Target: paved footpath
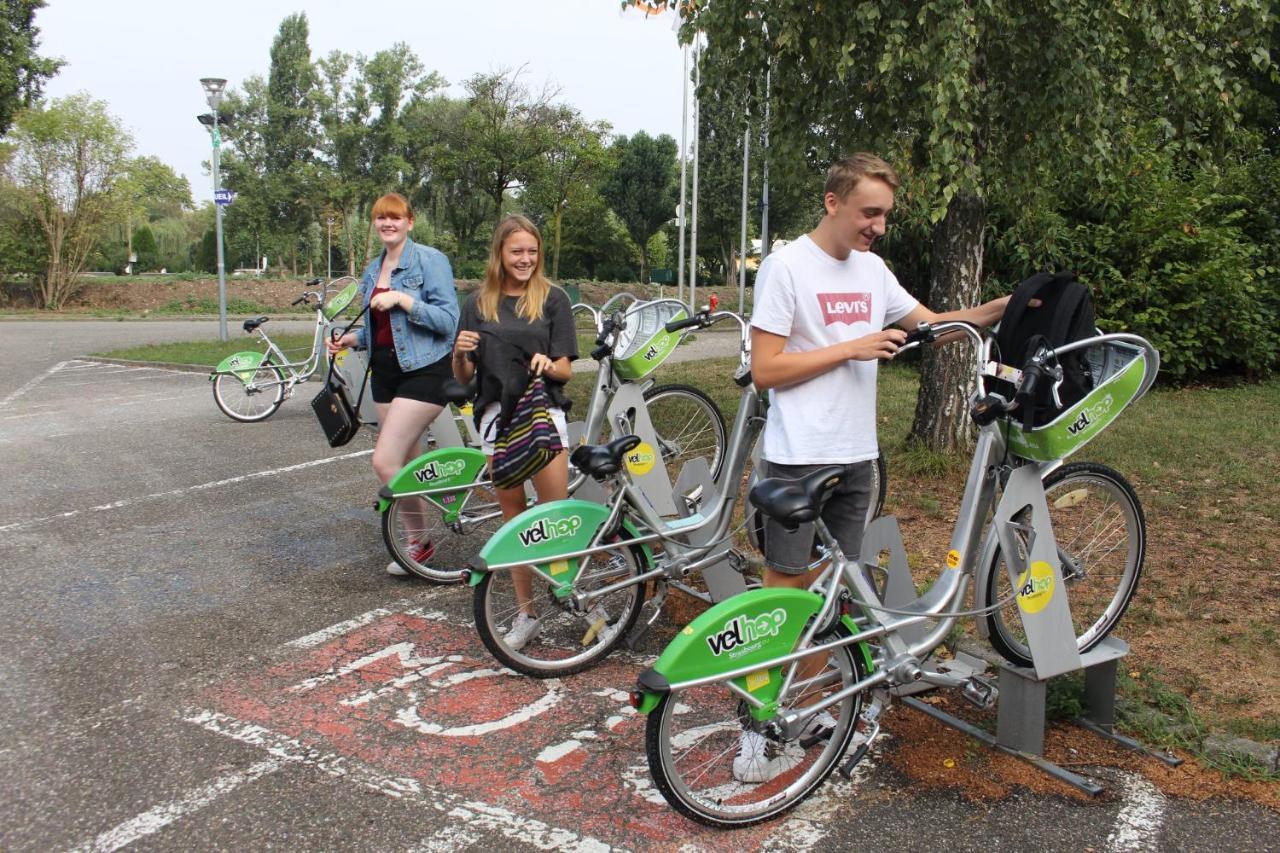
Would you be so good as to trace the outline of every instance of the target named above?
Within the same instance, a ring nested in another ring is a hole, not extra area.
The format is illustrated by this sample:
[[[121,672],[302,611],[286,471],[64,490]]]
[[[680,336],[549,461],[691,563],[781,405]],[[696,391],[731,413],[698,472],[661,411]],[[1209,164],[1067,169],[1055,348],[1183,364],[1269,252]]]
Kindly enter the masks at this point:
[[[263,424],[236,424],[216,412],[205,376],[97,363],[80,356],[123,344],[216,335],[216,322],[2,322],[0,345],[7,369],[0,379],[0,637],[0,847],[7,851],[152,849],[567,850],[793,850],[797,849],[1100,850],[1278,849],[1280,815],[1239,800],[1186,801],[1166,797],[1140,776],[1096,769],[1112,793],[1092,803],[1023,789],[996,801],[974,801],[965,792],[911,784],[886,759],[893,731],[850,781],[832,781],[787,819],[732,833],[713,832],[676,816],[653,790],[643,756],[643,724],[625,704],[634,676],[675,627],[662,621],[642,648],[573,678],[538,682],[503,671],[485,652],[472,627],[470,590],[389,577],[376,516],[367,437],[335,451],[324,445],[302,393]],[[737,346],[733,335],[700,335],[697,346]]]

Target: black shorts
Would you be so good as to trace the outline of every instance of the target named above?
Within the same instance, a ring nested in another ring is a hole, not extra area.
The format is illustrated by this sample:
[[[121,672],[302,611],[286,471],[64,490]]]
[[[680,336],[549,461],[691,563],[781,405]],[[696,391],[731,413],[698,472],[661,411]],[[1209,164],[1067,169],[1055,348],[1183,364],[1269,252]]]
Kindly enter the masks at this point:
[[[870,498],[872,461],[844,464],[847,475],[823,506],[821,518],[847,558],[857,561],[860,557],[861,545]],[[801,524],[795,531],[789,531],[780,522],[766,516],[764,532],[764,556],[769,567],[785,575],[803,575],[816,555],[816,535],[813,523]],[[792,465],[773,463],[766,460],[764,466],[766,476],[792,480],[800,478],[829,465]]]
[[[432,364],[407,372],[401,370],[394,348],[374,348],[370,357],[370,393],[375,403],[386,404],[398,397],[444,406],[448,403],[443,390],[444,383],[453,377],[450,354]]]

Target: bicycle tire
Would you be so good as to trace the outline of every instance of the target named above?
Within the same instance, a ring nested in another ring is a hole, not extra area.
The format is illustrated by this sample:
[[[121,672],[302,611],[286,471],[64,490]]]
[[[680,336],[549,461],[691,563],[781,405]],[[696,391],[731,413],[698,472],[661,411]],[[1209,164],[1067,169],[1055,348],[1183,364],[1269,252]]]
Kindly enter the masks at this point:
[[[839,764],[855,733],[865,691],[854,693],[829,709],[837,723],[828,740],[803,747],[800,738],[787,742],[770,741],[775,755],[766,763],[783,762],[776,777],[762,783],[742,782],[736,778],[734,766],[741,737],[749,720],[744,703],[722,681],[666,695],[648,717],[646,728],[646,755],[652,779],[662,796],[680,813],[703,824],[719,828],[740,828],[775,818],[798,805],[818,788]],[[867,676],[861,651],[848,644],[830,651],[827,664],[832,693],[848,687]],[[828,636],[849,637],[849,631],[841,624]],[[792,702],[783,711],[797,707]],[[821,751],[811,754],[821,743]]]
[[[1063,572],[1079,653],[1087,652],[1101,642],[1121,619],[1136,592],[1145,555],[1146,523],[1139,499],[1129,482],[1117,471],[1100,463],[1076,462],[1055,470],[1044,481],[1054,534],[1064,558]],[[1014,665],[1032,666],[1032,657],[1025,640],[1016,600],[986,616],[990,645]],[[989,562],[984,607],[1001,600],[1013,592],[998,544]]]
[[[212,389],[215,405],[228,417],[241,423],[258,422],[269,417],[279,409],[284,399],[284,376],[280,369],[264,359],[254,370],[250,383],[243,382],[238,376],[228,372],[218,373],[213,378]],[[261,394],[267,402],[266,408],[260,409],[248,404]],[[249,389],[250,384],[255,385],[260,382],[273,384],[265,390]]]
[[[382,515],[381,523],[384,542],[391,558],[412,574],[431,583],[450,584],[462,582],[468,576],[468,562],[504,521],[496,497],[488,486],[476,484],[459,490],[466,493],[458,522],[447,524],[439,507],[421,499],[409,496],[392,498],[390,506]],[[431,556],[422,560],[417,559],[417,544],[425,540],[433,545]],[[416,508],[410,501],[417,501],[421,506]]]
[[[724,418],[719,408],[709,396],[699,389],[684,384],[668,384],[649,388],[643,395],[671,481],[674,483],[686,461],[700,456],[707,459],[713,480],[719,477],[724,462],[727,434]]]
[[[557,598],[546,581],[535,575],[531,577],[533,597],[540,623],[539,633],[521,648],[513,650],[504,638],[520,609],[515,589],[515,570],[490,571],[476,587],[473,602],[474,621],[483,643],[498,661],[515,671],[538,678],[560,677],[580,672],[600,661],[625,639],[639,616],[645,597],[645,584],[636,583],[597,600],[604,609],[606,620],[611,614],[619,617],[594,630],[586,615],[573,610],[567,599]],[[582,558],[587,561],[575,580],[575,589],[584,590],[617,582],[625,576],[637,577],[643,564],[643,552],[618,539],[615,548]]]

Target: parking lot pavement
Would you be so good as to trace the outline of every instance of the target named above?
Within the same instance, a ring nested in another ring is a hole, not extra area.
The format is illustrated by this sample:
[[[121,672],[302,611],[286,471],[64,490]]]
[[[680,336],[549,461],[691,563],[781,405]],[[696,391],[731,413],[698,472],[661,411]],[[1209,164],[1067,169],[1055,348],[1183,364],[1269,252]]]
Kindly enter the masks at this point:
[[[334,451],[323,442],[302,390],[263,424],[234,424],[215,410],[206,378],[194,374],[96,364],[63,351],[0,396],[0,624],[7,650],[0,660],[0,832],[5,850],[224,849],[652,849],[723,850],[840,848],[985,850],[1210,848],[1265,849],[1280,835],[1280,817],[1247,803],[1190,804],[1166,798],[1138,776],[1108,781],[1115,793],[1094,803],[1024,791],[994,804],[975,802],[959,791],[913,787],[874,752],[851,781],[834,780],[787,819],[734,833],[711,832],[674,815],[652,788],[644,757],[643,723],[625,703],[635,675],[675,628],[662,621],[639,653],[619,654],[589,672],[562,680],[534,681],[503,670],[487,655],[470,622],[471,591],[390,577],[372,502],[368,436]]]

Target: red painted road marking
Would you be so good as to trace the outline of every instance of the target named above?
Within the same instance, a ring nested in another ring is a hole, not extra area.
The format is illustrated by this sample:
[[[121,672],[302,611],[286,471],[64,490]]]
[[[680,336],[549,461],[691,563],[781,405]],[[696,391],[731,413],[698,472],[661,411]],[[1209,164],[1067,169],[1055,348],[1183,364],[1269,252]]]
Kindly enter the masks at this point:
[[[644,723],[626,703],[626,693],[637,674],[635,666],[611,660],[588,672],[565,680],[538,681],[499,669],[471,629],[403,613],[380,618],[260,674],[245,674],[209,689],[201,699],[207,707],[306,745],[356,759],[393,777],[417,780],[424,788],[444,791],[529,819],[549,821],[612,845],[633,849],[677,848],[689,843],[703,850],[753,850],[781,827],[775,824],[727,833],[706,829],[675,814],[652,788],[644,755]]]

